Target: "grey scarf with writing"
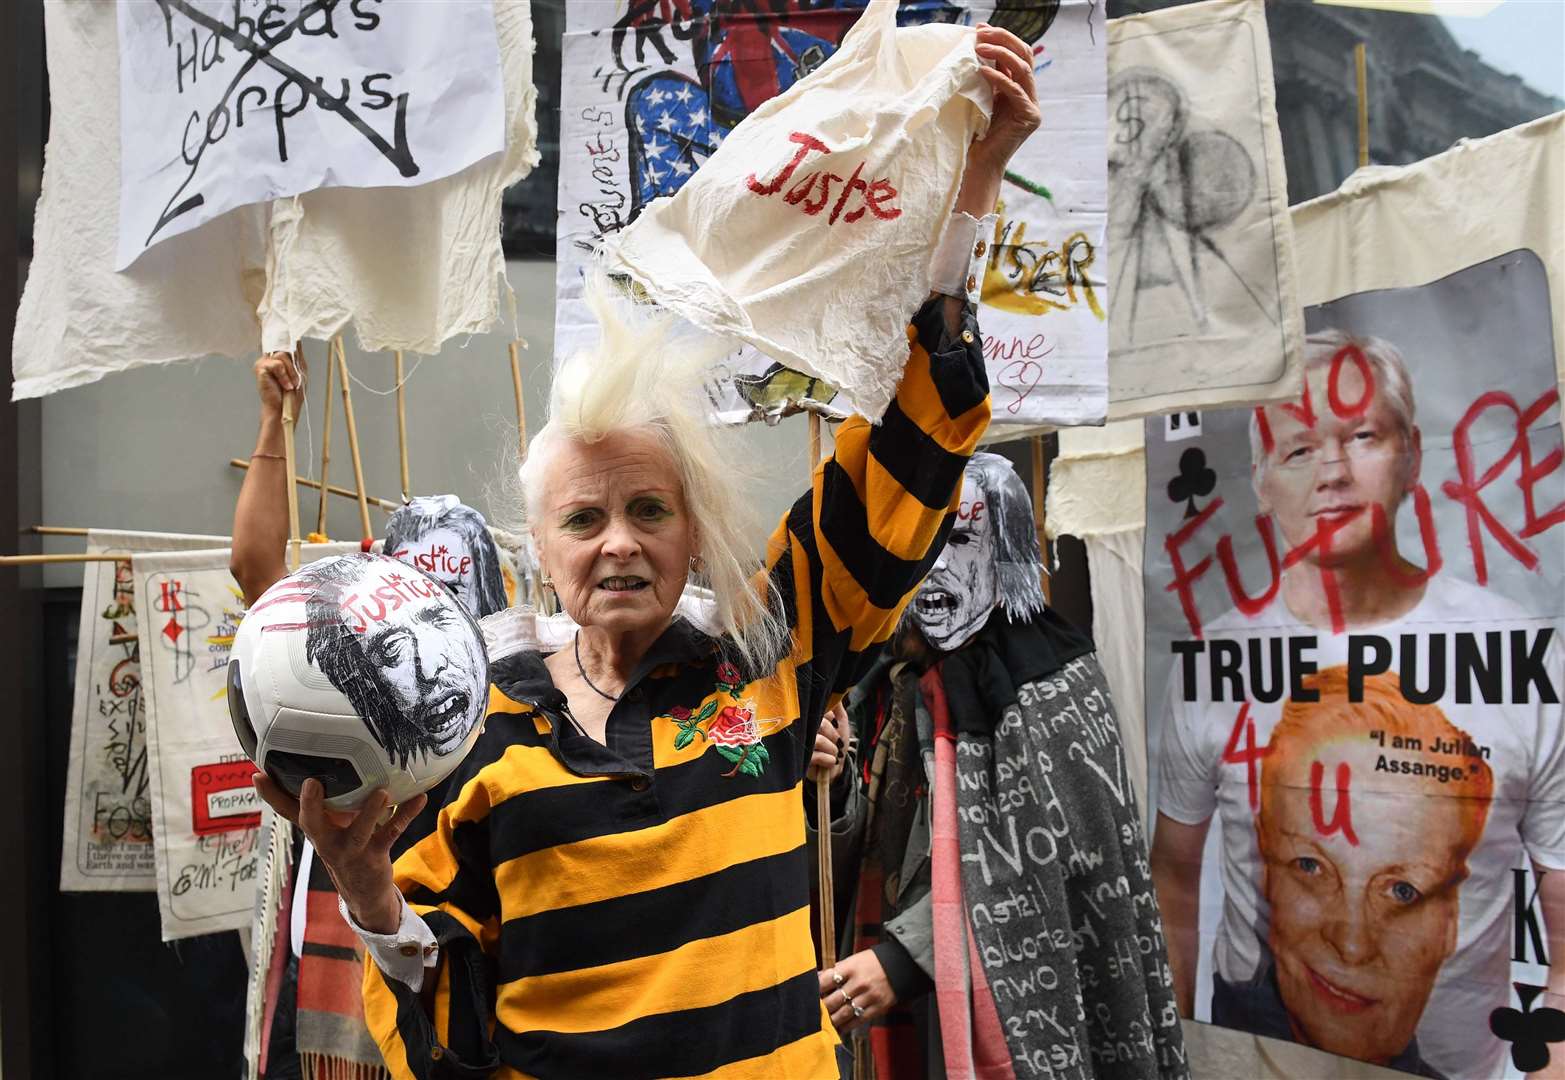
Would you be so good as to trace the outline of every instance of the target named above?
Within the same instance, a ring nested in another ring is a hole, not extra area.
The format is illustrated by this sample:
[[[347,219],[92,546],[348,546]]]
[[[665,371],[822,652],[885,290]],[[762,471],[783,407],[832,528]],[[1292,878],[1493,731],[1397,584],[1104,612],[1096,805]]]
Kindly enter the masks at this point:
[[[957,747],[958,803],[964,901],[1018,1077],[1069,1080],[1101,1077],[1182,1080],[1189,1074],[1140,816],[1128,778],[1119,730],[1101,668],[1092,652],[1073,657],[1051,673],[1016,686],[1011,702],[998,701],[981,685],[967,702],[957,679],[946,682],[951,711],[986,710],[992,725],[962,724]]]

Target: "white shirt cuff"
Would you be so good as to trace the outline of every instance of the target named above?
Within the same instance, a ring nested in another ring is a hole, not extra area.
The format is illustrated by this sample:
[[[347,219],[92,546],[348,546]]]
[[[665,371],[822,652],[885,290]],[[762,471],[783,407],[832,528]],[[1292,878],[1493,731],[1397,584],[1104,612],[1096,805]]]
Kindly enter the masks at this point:
[[[960,211],[952,214],[930,264],[932,292],[967,299],[975,305],[979,302],[985,267],[998,216],[991,213],[980,220]]]
[[[343,899],[338,897],[339,912],[349,927],[360,937],[376,964],[385,975],[404,983],[416,992],[421,990],[425,968],[433,968],[438,962],[438,946],[435,936],[425,921],[410,908],[405,899],[401,899],[401,921],[397,930],[390,934],[376,934],[363,929],[353,920]]]

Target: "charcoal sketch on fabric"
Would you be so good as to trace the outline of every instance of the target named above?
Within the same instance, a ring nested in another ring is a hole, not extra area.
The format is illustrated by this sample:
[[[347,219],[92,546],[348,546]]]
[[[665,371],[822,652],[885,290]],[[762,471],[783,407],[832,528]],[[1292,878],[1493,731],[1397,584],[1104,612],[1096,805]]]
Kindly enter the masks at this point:
[[[796,4],[762,20],[736,0],[696,0],[671,14],[659,4],[572,6],[564,46],[556,337],[558,356],[590,343],[593,324],[581,300],[583,272],[602,239],[634,221],[651,200],[677,193],[749,113],[829,60],[866,6],[861,0],[814,5]],[[991,384],[1010,386],[1011,419],[1037,418],[1057,376],[1069,409],[1053,407],[1060,421],[1101,419],[1106,383],[1101,261],[1094,290],[1076,287],[1101,244],[1106,193],[1103,170],[1101,106],[1105,77],[1101,4],[903,1],[897,13],[899,25],[986,21],[1012,29],[1038,51],[1040,97],[1050,121],[1017,156],[1017,186],[1007,186],[1013,224],[999,237],[985,277],[983,324]],[[838,387],[746,347],[715,367],[709,387],[714,418],[727,422],[777,418],[802,406],[829,416],[847,416],[856,406]],[[1045,330],[1045,312],[1079,307],[1088,321],[1086,347],[1074,347],[1071,334]],[[1068,160],[1068,178],[1046,172],[1040,162]],[[1075,269],[1061,262],[1061,249],[1075,250]]]
[[[236,741],[228,718],[227,668],[235,634],[243,616],[244,602],[229,570],[230,550],[209,549],[131,556],[136,595],[143,599],[137,629],[147,720],[151,813],[162,937],[164,941],[250,926],[258,874],[260,802],[251,782],[255,769]],[[304,545],[301,557],[306,561],[358,550],[357,543]]]
[[[142,695],[136,600],[129,552],[213,547],[227,538],[154,533],[124,533],[95,530],[88,533],[88,554],[125,553],[123,561],[85,563],[64,805],[60,887],[62,891],[153,891],[155,887],[146,706]]]
[[[493,7],[488,1],[447,4],[382,4],[375,0],[303,0],[295,5],[242,5],[224,0],[161,0],[118,5],[121,88],[120,228],[116,269],[124,270],[153,244],[192,229],[234,207],[284,198],[329,185],[364,188],[420,185],[453,174],[505,147],[505,105]]]
[[[1302,331],[1293,266],[1292,239],[1264,13],[1260,0],[1211,0],[1110,22],[1108,163],[1113,242],[1109,270],[1113,280],[1111,415],[1117,418],[1195,407],[1266,400],[1283,396],[1296,374]]]

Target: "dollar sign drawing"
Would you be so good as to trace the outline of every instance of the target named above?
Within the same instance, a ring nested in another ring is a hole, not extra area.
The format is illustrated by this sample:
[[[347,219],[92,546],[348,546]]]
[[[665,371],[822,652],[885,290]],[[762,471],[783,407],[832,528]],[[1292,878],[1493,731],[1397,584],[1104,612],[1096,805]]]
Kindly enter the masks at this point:
[[[1144,97],[1129,89],[1116,109],[1115,117],[1120,126],[1120,130],[1116,137],[1116,142],[1121,145],[1127,145],[1139,142],[1146,124],[1141,114],[1141,103]]]

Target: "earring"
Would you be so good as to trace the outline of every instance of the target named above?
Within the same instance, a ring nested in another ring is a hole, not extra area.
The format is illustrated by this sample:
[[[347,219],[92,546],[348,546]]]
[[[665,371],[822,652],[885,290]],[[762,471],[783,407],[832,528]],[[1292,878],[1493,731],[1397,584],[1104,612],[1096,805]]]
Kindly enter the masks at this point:
[[[698,574],[702,572],[703,566],[699,555],[692,555],[689,559],[689,569],[691,574]]]

